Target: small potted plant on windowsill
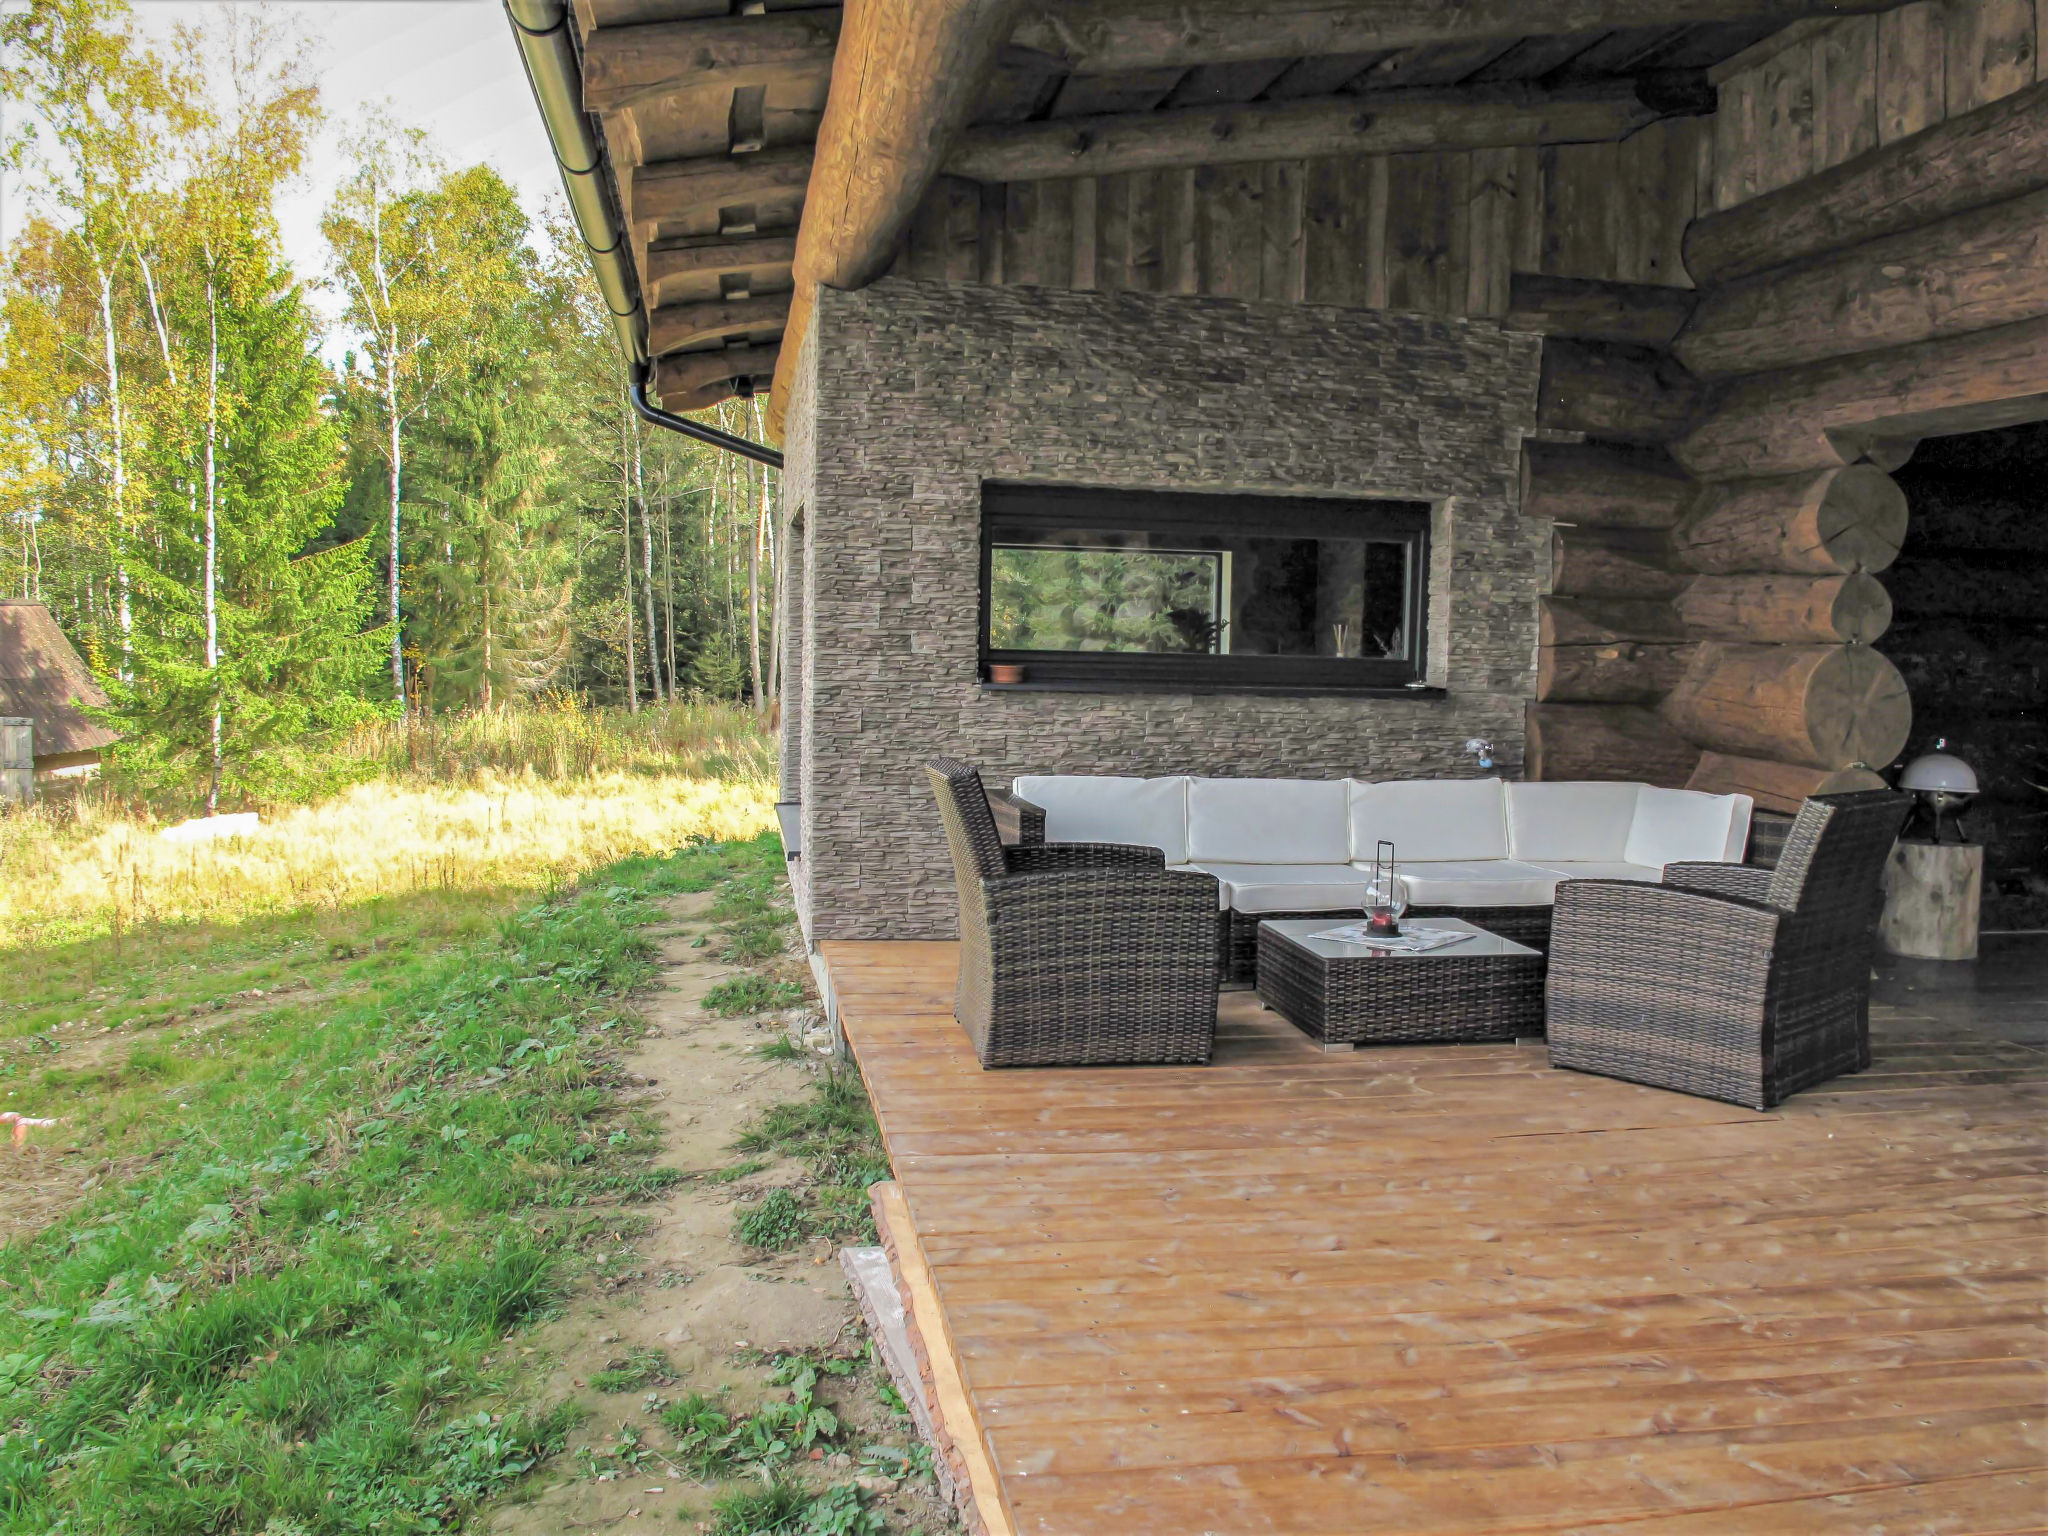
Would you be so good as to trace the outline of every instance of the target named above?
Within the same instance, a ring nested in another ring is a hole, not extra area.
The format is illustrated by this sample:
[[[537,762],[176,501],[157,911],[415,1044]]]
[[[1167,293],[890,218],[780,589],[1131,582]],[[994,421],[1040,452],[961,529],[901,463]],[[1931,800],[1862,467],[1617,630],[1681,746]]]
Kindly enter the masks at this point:
[[[1025,670],[1022,664],[1014,663],[992,663],[988,665],[988,682],[997,685],[1013,685],[1022,683],[1025,679]]]

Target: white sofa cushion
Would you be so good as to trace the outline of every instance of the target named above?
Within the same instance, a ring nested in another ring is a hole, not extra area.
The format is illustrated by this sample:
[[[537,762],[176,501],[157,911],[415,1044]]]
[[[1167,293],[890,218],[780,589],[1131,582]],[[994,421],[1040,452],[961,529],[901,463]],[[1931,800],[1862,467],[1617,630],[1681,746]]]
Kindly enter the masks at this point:
[[[1346,911],[1360,913],[1369,876],[1347,864],[1308,864],[1292,865],[1232,862],[1201,862],[1186,867],[1216,876],[1220,883],[1222,908],[1247,913]]]
[[[1188,796],[1188,856],[1189,860],[1268,864],[1344,864],[1348,854],[1345,780],[1218,779],[1196,777],[1190,781]]]
[[[1658,867],[1674,862],[1740,862],[1745,854],[1753,800],[1744,794],[1712,795],[1700,792],[1644,786],[1639,791],[1624,854],[1628,863]]]
[[[1628,863],[1627,848],[1638,791],[1645,786],[1630,782],[1517,782],[1506,785],[1509,855],[1515,859],[1540,864],[1554,861]]]
[[[1649,883],[1661,883],[1663,872],[1661,865],[1644,865],[1631,862],[1547,861],[1541,868],[1561,879],[1600,880],[1619,880]]]
[[[1183,863],[1189,858],[1186,815],[1188,778],[1181,776],[1151,779],[1112,776],[1028,775],[1013,780],[1012,794],[1046,810],[1045,838],[1050,842],[1103,842],[1159,848],[1169,865]]]
[[[1406,883],[1410,904],[1416,906],[1538,906],[1550,904],[1558,876],[1550,870],[1513,860],[1401,862],[1396,869]]]
[[[1395,843],[1397,860],[1432,862],[1507,858],[1508,848],[1503,787],[1499,779],[1447,779],[1376,782],[1348,780],[1350,841],[1349,858],[1369,862],[1380,838]]]

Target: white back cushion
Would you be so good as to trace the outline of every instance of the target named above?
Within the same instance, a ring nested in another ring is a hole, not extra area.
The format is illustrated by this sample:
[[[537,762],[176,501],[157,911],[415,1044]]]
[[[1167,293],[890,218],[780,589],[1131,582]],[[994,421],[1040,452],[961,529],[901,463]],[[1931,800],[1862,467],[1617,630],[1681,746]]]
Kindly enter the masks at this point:
[[[1046,839],[1050,842],[1106,842],[1159,848],[1170,865],[1188,860],[1186,776],[1146,779],[1133,777],[1045,775],[1017,777],[1011,792],[1046,811]]]
[[[1190,780],[1188,826],[1190,855],[1193,859],[1265,864],[1344,863],[1348,856],[1346,782],[1272,779],[1237,780],[1198,778]]]
[[[1507,858],[1508,852],[1503,786],[1499,779],[1465,780],[1448,779],[1381,782],[1347,781],[1349,792],[1350,858],[1371,861],[1379,839],[1393,841],[1399,861],[1451,861]]]
[[[1639,792],[1624,855],[1629,863],[1659,867],[1672,862],[1740,862],[1745,851],[1753,800],[1744,794],[1712,795],[1699,792],[1644,786]]]
[[[1508,837],[1511,857],[1526,861],[1624,862],[1638,792],[1643,786],[1633,783],[1584,782],[1519,782],[1506,785]]]

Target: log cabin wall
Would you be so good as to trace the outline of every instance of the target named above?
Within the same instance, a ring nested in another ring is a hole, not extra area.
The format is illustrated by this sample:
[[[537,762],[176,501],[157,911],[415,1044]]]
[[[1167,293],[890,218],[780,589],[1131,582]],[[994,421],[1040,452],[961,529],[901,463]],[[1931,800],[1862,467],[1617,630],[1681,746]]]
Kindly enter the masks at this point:
[[[1623,142],[1420,154],[1345,156],[1010,183],[942,179],[922,206],[896,270],[901,275],[955,282],[1205,295],[1495,318],[1507,315],[1511,271],[1686,287],[1680,241],[1712,184],[1708,119],[1676,119],[1652,124]]]

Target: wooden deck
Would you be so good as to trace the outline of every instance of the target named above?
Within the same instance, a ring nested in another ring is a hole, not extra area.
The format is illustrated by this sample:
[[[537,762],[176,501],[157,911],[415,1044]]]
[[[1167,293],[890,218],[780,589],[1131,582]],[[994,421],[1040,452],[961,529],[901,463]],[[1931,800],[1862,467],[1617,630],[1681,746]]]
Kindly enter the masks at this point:
[[[2043,1307],[2048,1235],[2043,1053],[1886,1011],[1874,1068],[1765,1114],[1550,1069],[1541,1047],[1429,1047],[1324,1055],[1246,994],[1226,994],[1220,1048],[1210,1068],[980,1071],[951,1012],[953,945],[837,942],[824,947],[846,1028],[875,1104],[968,1395],[1018,1533],[1627,1533],[1632,1536],[2015,1532],[2048,1530]]]

